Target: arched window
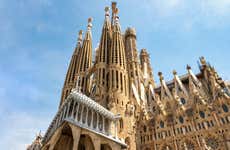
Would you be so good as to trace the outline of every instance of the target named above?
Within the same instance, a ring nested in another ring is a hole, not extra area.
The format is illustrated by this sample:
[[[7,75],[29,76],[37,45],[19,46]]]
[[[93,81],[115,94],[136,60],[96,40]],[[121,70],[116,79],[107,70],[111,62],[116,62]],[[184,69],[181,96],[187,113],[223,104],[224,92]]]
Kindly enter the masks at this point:
[[[164,128],[164,122],[162,121],[160,121],[160,127],[163,128]]]
[[[123,123],[123,119],[121,118],[119,121],[120,133],[122,131],[124,127]]]
[[[186,102],[185,98],[180,98],[181,105],[182,103],[184,105]]]
[[[148,131],[147,130],[145,125],[143,128],[144,132]]]
[[[180,123],[184,123],[184,120],[182,116],[179,116],[179,119]]]
[[[224,112],[228,112],[229,110],[227,105],[225,103],[224,105],[223,103],[222,108]]]
[[[156,107],[154,105],[152,108],[153,113],[154,112],[156,111]]]
[[[199,111],[199,114],[201,118],[205,118],[205,113],[203,111]]]

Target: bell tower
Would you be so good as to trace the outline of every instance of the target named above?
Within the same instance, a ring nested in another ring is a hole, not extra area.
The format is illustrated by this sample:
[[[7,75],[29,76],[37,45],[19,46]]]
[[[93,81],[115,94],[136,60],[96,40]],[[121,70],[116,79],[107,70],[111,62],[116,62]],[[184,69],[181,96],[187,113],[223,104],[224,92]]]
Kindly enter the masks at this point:
[[[78,72],[76,79],[76,88],[83,93],[87,95],[89,94],[90,83],[90,79],[87,75],[92,65],[92,35],[91,31],[92,25],[92,18],[89,18],[88,20],[88,24],[86,33],[82,44],[82,47],[79,52],[79,59],[77,67],[77,74]]]
[[[79,51],[81,51],[82,37],[82,33],[83,33],[81,29],[79,32],[79,33],[76,47],[72,56],[69,67],[67,72],[66,77],[62,91],[61,98],[61,100],[59,106],[59,108],[70,93],[72,89],[76,86],[76,77],[78,76],[76,76],[78,72],[77,73],[77,68],[79,56]]]
[[[96,55],[97,55],[95,65],[94,79],[92,87],[92,90],[91,94],[94,99],[95,100],[103,106],[107,108],[108,108],[106,100],[106,95],[107,95],[109,83],[108,78],[108,74],[109,54],[111,47],[112,34],[110,18],[109,9],[109,7],[106,7],[105,10],[105,18],[102,30],[102,32],[99,47],[97,50]]]

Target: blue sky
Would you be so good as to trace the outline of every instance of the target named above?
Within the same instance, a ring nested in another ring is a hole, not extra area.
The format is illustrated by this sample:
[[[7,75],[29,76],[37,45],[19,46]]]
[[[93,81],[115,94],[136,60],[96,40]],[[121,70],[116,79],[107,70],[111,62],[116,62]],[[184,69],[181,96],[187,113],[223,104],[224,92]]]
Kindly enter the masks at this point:
[[[23,150],[34,138],[36,133],[40,130],[44,133],[57,110],[60,98],[60,95],[68,65],[76,42],[78,30],[83,29],[85,32],[88,17],[93,17],[93,41],[94,48],[99,41],[104,15],[104,7],[111,4],[109,0],[102,0],[98,1],[92,0],[70,0],[66,1],[54,0],[0,0],[0,111],[0,141],[1,149],[16,150],[14,149]],[[145,48],[149,51],[156,81],[158,82],[157,72],[161,70],[168,81],[172,78],[172,70],[176,69],[181,75],[186,73],[186,64],[190,64],[195,72],[198,72],[197,61],[200,56],[204,56],[215,67],[224,80],[230,80],[229,60],[230,56],[230,0],[140,0],[118,0],[119,13],[121,26],[123,31],[130,26],[136,28],[138,49]]]

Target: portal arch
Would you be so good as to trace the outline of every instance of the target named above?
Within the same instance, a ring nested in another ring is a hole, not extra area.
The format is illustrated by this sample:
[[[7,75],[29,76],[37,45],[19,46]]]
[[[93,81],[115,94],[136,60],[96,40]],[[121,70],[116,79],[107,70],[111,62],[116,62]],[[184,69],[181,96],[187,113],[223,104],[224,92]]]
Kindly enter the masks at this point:
[[[78,146],[78,150],[95,150],[94,145],[90,136],[86,134],[82,134],[80,137]]]
[[[57,141],[54,147],[54,150],[72,150],[73,148],[73,140],[74,142],[73,138],[72,131],[69,125],[66,125],[62,128],[61,133],[58,140]]]
[[[112,150],[112,149],[109,144],[101,144],[101,150]]]

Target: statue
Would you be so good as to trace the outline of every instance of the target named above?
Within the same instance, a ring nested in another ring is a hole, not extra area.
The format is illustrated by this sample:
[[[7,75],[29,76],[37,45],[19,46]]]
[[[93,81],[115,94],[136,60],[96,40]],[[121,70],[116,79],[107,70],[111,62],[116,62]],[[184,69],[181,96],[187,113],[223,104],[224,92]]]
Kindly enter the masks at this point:
[[[130,100],[126,105],[126,113],[127,115],[132,116],[134,113],[135,109],[133,104]]]

